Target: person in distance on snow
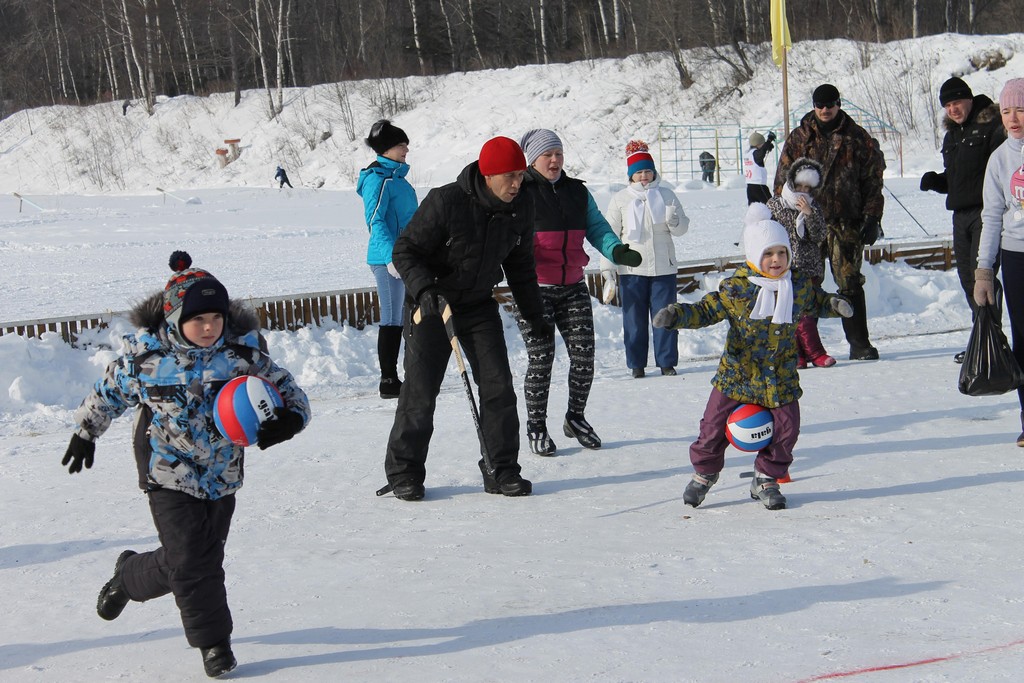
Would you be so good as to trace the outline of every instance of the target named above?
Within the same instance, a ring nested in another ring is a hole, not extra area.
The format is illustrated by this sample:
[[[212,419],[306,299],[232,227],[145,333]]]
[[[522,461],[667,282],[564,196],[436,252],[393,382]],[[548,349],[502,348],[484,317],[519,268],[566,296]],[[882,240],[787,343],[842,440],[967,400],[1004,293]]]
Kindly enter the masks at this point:
[[[650,321],[657,312],[677,299],[677,264],[673,236],[683,236],[688,231],[689,222],[675,193],[661,182],[646,142],[634,140],[626,145],[627,176],[631,184],[612,197],[607,210],[609,222],[616,235],[630,243],[642,255],[642,262],[636,266],[614,264],[602,258],[602,270],[605,280],[611,282],[618,275],[623,321],[623,337],[626,361],[634,378],[644,377],[648,358]],[[655,327],[653,331],[653,344],[656,363],[663,375],[675,375],[678,361],[678,332]]]
[[[716,159],[711,153],[705,150],[699,156],[699,165],[701,170],[703,182],[712,183],[714,182],[714,172],[716,168]]]
[[[532,493],[532,483],[522,477],[518,461],[520,425],[503,327],[493,289],[505,277],[521,316],[535,329],[546,325],[533,252],[534,205],[519,193],[527,166],[523,151],[515,140],[500,135],[484,143],[477,160],[465,167],[455,182],[430,190],[394,246],[393,261],[406,286],[405,343],[405,377],[386,451],[385,470],[388,486],[397,498],[410,501],[424,498],[425,465],[434,424],[435,404],[452,351],[441,315],[441,297],[451,306],[454,328],[470,366],[479,394],[479,430],[494,471],[489,471],[484,458],[479,462],[486,492],[518,497]],[[418,306],[419,316],[410,313]]]
[[[755,131],[749,137],[749,147],[744,159],[744,175],[746,179],[746,185],[748,205],[756,202],[765,203],[771,198],[772,194],[768,186],[768,177],[765,165],[765,157],[774,147],[775,133],[771,130],[766,137]]]
[[[974,95],[966,82],[954,76],[943,83],[939,91],[939,100],[945,111],[943,123],[946,130],[942,145],[943,173],[928,171],[921,177],[920,188],[923,192],[931,190],[947,195],[946,208],[952,212],[953,245],[958,277],[973,316],[978,312],[974,298],[974,278],[982,229],[981,213],[982,209],[984,176],[989,157],[1006,139],[1006,133],[1001,124],[999,108],[986,94]],[[964,352],[958,352],[953,360],[963,363]],[[993,272],[998,273],[999,261],[998,254],[993,263]]]
[[[826,241],[827,229],[823,212],[814,199],[821,180],[821,166],[816,161],[801,157],[792,163],[780,195],[772,197],[767,204],[772,214],[772,218],[786,228],[792,248],[792,270],[809,276],[815,286],[823,283],[825,260],[822,249]],[[797,324],[798,369],[806,368],[809,364],[819,367],[830,367],[836,363],[835,359],[826,352],[820,338],[817,317],[805,314]]]
[[[278,166],[274,178],[279,181],[279,190],[286,184],[291,188],[293,187],[289,180],[286,172],[282,166]]]
[[[720,284],[718,291],[709,293],[695,304],[674,303],[658,312],[654,320],[654,326],[674,329],[706,327],[727,319],[730,323],[725,348],[701,422],[698,438],[688,450],[695,473],[684,491],[684,502],[694,508],[700,505],[722,471],[728,442],[725,430],[729,413],[742,404],[754,404],[770,409],[774,423],[772,442],[755,456],[755,473],[749,495],[772,511],[787,506],[777,480],[787,475],[800,429],[799,399],[802,393],[796,368],[797,354],[794,322],[806,314],[822,317],[849,316],[853,310],[846,298],[827,294],[805,274],[791,271],[791,249],[786,229],[771,218],[767,206],[757,203],[748,208],[743,240],[746,263]]]
[[[365,217],[369,233],[367,260],[376,283],[380,313],[377,348],[381,377],[379,388],[380,398],[397,399],[402,385],[398,375],[397,366],[402,340],[403,306],[405,291],[401,278],[392,260],[392,251],[399,235],[406,226],[417,208],[416,192],[406,178],[410,168],[406,160],[409,149],[409,139],[405,132],[385,119],[375,122],[365,142],[377,155],[377,159],[366,168],[361,170],[356,189],[363,201]]]
[[[999,105],[1002,123],[1009,136],[989,158],[985,173],[983,193],[982,232],[978,255],[978,267],[975,273],[974,299],[978,306],[995,303],[995,264],[998,257],[1002,262],[1003,293],[1011,327],[1013,353],[1018,363],[1024,368],[1024,77],[1006,81],[1000,94]],[[1017,390],[1021,411],[1021,423],[1024,430],[1024,386]],[[1024,447],[1024,431],[1016,439],[1017,446]]]
[[[232,621],[225,590],[224,550],[235,506],[235,494],[242,485],[244,450],[216,431],[213,414],[214,400],[221,386],[235,377],[257,374],[276,385],[286,405],[260,427],[257,444],[261,450],[290,439],[304,428],[311,416],[308,399],[289,372],[275,364],[268,355],[255,313],[241,303],[231,301],[224,286],[208,271],[192,268],[189,254],[177,250],[170,258],[173,274],[162,292],[156,292],[134,307],[130,318],[139,330],[125,337],[123,354],[113,361],[74,414],[77,429],[61,462],[73,474],[93,466],[96,442],[116,417],[136,407],[133,444],[141,489],[145,490],[161,547],[149,552],[123,551],[116,561],[113,576],[101,589],[97,603],[97,614],[106,621],[116,619],[130,601],[143,602],[173,593],[189,645],[200,649],[206,674],[214,678],[230,671],[237,665],[230,644]]]
[[[880,222],[884,206],[882,171],[884,158],[869,134],[842,110],[839,90],[834,85],[826,83],[815,89],[812,94],[813,108],[787,138],[781,150],[774,183],[775,194],[780,194],[793,161],[802,157],[813,159],[822,165],[822,181],[817,196],[828,226],[827,253],[833,275],[840,293],[851,301],[855,315],[843,319],[844,332],[850,347],[849,360],[878,360],[878,350],[870,343],[862,267],[864,247],[875,243],[881,234]]]
[[[642,257],[615,235],[583,181],[568,176],[564,171],[564,154],[562,140],[550,129],[533,129],[524,134],[520,142],[528,164],[522,187],[523,198],[533,203],[535,210],[533,245],[538,280],[544,305],[544,324],[536,326],[516,309],[515,315],[528,352],[528,366],[524,382],[524,390],[527,413],[527,433],[531,451],[536,455],[550,456],[555,454],[556,446],[547,429],[547,410],[555,348],[555,328],[561,334],[570,360],[568,379],[568,405],[563,424],[563,433],[589,449],[601,448],[601,440],[584,415],[593,381],[595,338],[591,299],[583,271],[589,259],[584,249],[584,239],[602,254],[616,263],[639,266]]]

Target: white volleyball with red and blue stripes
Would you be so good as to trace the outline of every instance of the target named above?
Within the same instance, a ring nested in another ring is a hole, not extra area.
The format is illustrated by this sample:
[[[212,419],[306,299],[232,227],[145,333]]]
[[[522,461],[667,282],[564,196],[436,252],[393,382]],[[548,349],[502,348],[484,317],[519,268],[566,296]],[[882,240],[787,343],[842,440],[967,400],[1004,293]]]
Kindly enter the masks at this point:
[[[280,393],[272,383],[258,376],[242,376],[233,379],[223,386],[216,396],[214,407],[214,421],[219,432],[233,443],[240,446],[248,446],[257,442],[257,433],[262,422],[273,417],[275,408],[284,406]]]
[[[739,450],[749,452],[756,452],[771,444],[773,433],[773,419],[770,411],[762,406],[750,404],[742,404],[732,412],[727,420],[726,429],[726,435],[730,443]]]

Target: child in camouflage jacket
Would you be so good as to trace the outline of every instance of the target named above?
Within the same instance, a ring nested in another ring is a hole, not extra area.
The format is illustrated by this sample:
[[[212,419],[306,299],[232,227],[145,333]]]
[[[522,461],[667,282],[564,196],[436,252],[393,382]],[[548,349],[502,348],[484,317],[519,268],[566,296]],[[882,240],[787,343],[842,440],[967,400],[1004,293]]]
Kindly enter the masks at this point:
[[[791,248],[786,228],[772,220],[764,204],[753,204],[748,211],[744,236],[745,264],[720,284],[718,291],[709,293],[695,304],[672,304],[655,314],[654,326],[676,329],[706,327],[728,319],[730,326],[719,368],[712,381],[713,389],[700,424],[699,438],[690,446],[690,458],[696,472],[684,493],[684,503],[697,508],[723,469],[728,440],[724,429],[731,412],[744,403],[758,405],[770,410],[774,423],[773,439],[755,458],[755,473],[750,495],[770,509],[782,509],[787,504],[776,481],[787,474],[800,425],[799,400],[801,393],[797,368],[796,324],[805,313],[819,317],[849,316],[851,309],[845,298],[825,293],[806,276],[790,270]]]
[[[232,621],[225,590],[224,549],[235,506],[235,493],[242,484],[244,450],[216,431],[212,412],[218,390],[235,377],[256,374],[276,385],[285,403],[258,431],[257,444],[261,450],[291,438],[305,427],[310,418],[309,401],[290,373],[270,360],[255,313],[240,303],[230,301],[225,287],[207,271],[189,268],[192,259],[182,251],[171,255],[171,269],[176,271],[162,292],[156,292],[136,306],[130,317],[139,329],[124,338],[125,352],[112,362],[73,416],[78,428],[61,462],[73,473],[92,467],[96,440],[107,430],[112,420],[131,408],[136,408],[133,442],[140,486],[146,493],[161,547],[149,552],[124,551],[116,560],[113,577],[101,589],[97,603],[97,614],[108,621],[117,618],[130,601],[144,602],[170,593],[174,594],[189,645],[201,649],[206,674],[214,678],[230,671],[237,665],[230,644]]]

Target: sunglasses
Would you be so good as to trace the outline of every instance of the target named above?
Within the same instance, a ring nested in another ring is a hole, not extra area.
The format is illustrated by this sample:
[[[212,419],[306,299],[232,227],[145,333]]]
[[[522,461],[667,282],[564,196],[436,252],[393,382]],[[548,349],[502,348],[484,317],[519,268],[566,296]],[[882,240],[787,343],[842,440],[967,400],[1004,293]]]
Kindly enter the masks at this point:
[[[834,100],[827,102],[814,102],[813,104],[814,108],[819,109],[826,109],[834,107],[840,104],[840,100]]]

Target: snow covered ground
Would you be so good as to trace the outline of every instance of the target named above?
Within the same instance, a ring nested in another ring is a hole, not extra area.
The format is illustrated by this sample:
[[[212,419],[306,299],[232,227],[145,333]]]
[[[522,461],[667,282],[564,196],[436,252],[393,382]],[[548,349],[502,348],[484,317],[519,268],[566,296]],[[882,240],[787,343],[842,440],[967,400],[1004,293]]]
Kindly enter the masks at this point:
[[[630,379],[623,363],[620,312],[596,303],[597,369],[588,415],[606,444],[597,452],[576,447],[557,430],[566,400],[564,350],[559,349],[549,410],[559,457],[520,456],[535,495],[513,500],[483,493],[476,463],[478,448],[463,388],[451,371],[439,399],[424,502],[408,503],[373,494],[384,483],[383,454],[396,403],[376,398],[376,330],[334,327],[267,334],[273,356],[293,372],[311,396],[315,418],[305,433],[271,450],[250,452],[226,562],[239,666],[231,678],[279,681],[813,681],[846,678],[873,682],[1018,680],[1024,657],[1020,568],[1024,562],[1024,529],[1020,523],[1021,452],[1013,443],[1021,424],[1015,395],[971,399],[958,393],[952,356],[966,344],[970,317],[955,275],[888,264],[867,269],[869,322],[881,361],[851,363],[838,320],[821,321],[823,340],[840,364],[802,372],[802,429],[785,511],[769,512],[748,498],[750,456],[730,449],[722,479],[699,509],[684,507],[680,496],[691,471],[688,457],[725,335],[725,326],[680,333],[680,376]],[[119,419],[99,443],[93,469],[71,477],[59,464],[71,429],[71,413],[110,359],[127,324],[120,321],[79,350],[52,338],[0,337],[0,491],[5,513],[0,524],[0,681],[202,680],[200,656],[186,646],[172,599],[130,605],[115,623],[95,616],[95,597],[123,548],[150,549],[157,541],[130,455],[130,419]],[[0,196],[1,321],[125,309],[138,297],[164,285],[170,251],[184,247],[240,298],[371,285],[358,198],[348,189],[233,187],[213,182],[171,187],[188,205],[159,195],[146,175],[117,193],[32,194],[43,212]],[[676,245],[683,260],[734,254],[745,204],[741,188],[677,187],[693,227]],[[949,217],[938,195],[918,192],[916,176],[885,181],[907,210],[887,196],[884,230],[897,242],[949,236]],[[603,207],[622,166],[615,156],[591,186]],[[508,319],[507,338],[517,385],[527,365],[522,340]],[[937,153],[924,147],[906,163],[919,171],[941,168]],[[0,174],[3,189],[46,185],[22,167],[22,185]],[[432,181],[439,184],[472,157],[460,151]]]

